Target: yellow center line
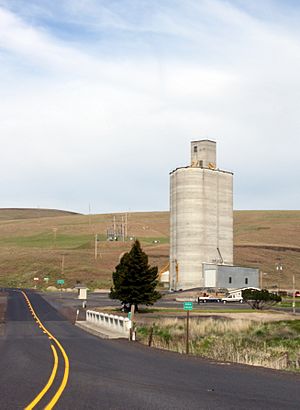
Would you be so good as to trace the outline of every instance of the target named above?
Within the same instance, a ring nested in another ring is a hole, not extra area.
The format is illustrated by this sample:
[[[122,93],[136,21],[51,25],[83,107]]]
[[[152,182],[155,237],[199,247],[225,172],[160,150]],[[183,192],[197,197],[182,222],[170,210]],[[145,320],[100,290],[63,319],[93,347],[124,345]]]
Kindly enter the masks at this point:
[[[47,330],[38,317],[35,312],[32,306],[30,301],[25,292],[22,291],[22,293],[29,306],[32,311],[33,316],[38,324],[39,324],[42,330],[48,335],[49,339],[53,340],[54,341],[61,352],[64,359],[65,368],[64,371],[63,379],[56,393],[51,400],[44,409],[50,410],[52,409],[59,399],[63,392],[67,384],[69,375],[69,360],[67,355],[64,349],[58,340]],[[54,380],[54,377],[53,379],[49,387],[51,386]]]
[[[67,356],[64,350],[58,341],[57,340],[57,344],[61,347],[61,351],[64,358],[65,364],[65,370],[62,382],[59,388],[56,393],[53,397],[52,399],[45,408],[45,410],[51,410],[55,405],[59,399],[65,388],[68,380],[69,372],[69,361]],[[66,363],[68,363],[68,367],[66,367]]]
[[[57,352],[54,346],[54,345],[51,344],[51,346],[53,354],[54,359],[54,363],[53,367],[52,372],[48,381],[44,388],[41,391],[36,397],[25,409],[26,410],[30,410],[34,408],[34,407],[42,398],[50,388],[53,383],[54,380],[57,372],[58,364],[58,357]]]

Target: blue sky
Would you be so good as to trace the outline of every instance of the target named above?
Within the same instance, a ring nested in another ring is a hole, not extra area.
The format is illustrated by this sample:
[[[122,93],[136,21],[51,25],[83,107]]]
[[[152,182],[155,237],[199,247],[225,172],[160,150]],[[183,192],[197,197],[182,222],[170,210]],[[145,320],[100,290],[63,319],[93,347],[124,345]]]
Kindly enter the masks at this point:
[[[167,210],[169,205],[169,171],[189,163],[190,141],[203,138],[216,139],[218,146],[218,164],[220,168],[234,171],[234,209],[300,209],[299,178],[300,123],[299,108],[300,86],[300,3],[296,1],[267,0],[263,1],[171,0],[160,1],[42,0],[31,1],[0,0],[0,84],[1,190],[0,207],[52,207],[87,212],[90,203],[94,213],[133,210]]]

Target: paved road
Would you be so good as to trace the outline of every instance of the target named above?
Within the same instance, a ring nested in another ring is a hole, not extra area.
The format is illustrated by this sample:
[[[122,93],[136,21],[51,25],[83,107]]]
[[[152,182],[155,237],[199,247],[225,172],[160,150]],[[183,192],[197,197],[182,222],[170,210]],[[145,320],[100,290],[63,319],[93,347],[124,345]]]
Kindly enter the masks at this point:
[[[300,376],[264,369],[224,364],[218,364],[197,358],[181,356],[173,353],[150,349],[144,346],[122,340],[107,341],[88,334],[63,319],[52,306],[36,293],[26,292],[29,299],[28,304],[22,293],[11,291],[9,295],[6,330],[5,335],[0,338],[0,363],[1,369],[0,384],[1,388],[0,409],[21,409],[30,403],[45,386],[54,367],[53,352],[50,345],[54,345],[58,355],[58,370],[51,386],[36,408],[43,408],[52,399],[62,383],[66,368],[64,358],[55,340],[59,341],[69,360],[70,370],[65,389],[61,393],[55,408],[60,409],[173,409],[300,409]],[[34,320],[29,303],[37,316]],[[41,329],[35,321],[40,320]]]
[[[82,306],[82,302],[77,299],[77,294],[65,292],[46,292],[48,293],[41,294],[55,307],[59,309],[63,306],[73,308],[73,310]],[[199,303],[201,304],[194,303],[194,309],[200,312],[208,310],[210,311],[214,310],[217,311],[226,309],[235,310],[249,310],[250,306],[246,303],[241,304],[232,302],[227,304],[219,303]],[[110,299],[108,293],[89,293],[88,296],[87,306],[90,310],[94,307],[104,307],[111,306],[120,307],[120,302],[115,300]],[[162,298],[153,306],[154,308],[158,307],[169,308],[183,308],[183,302],[178,302],[173,299],[166,299]],[[284,312],[291,312],[292,308],[284,308],[277,306],[272,308],[272,310],[276,310]],[[296,313],[300,313],[300,309],[296,308]]]

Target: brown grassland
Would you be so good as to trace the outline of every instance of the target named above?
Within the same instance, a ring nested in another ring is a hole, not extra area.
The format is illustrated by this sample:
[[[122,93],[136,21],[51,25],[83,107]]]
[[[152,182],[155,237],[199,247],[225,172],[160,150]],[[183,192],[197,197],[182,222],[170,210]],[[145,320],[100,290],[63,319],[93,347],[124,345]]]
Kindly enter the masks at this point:
[[[71,287],[78,281],[84,282],[91,288],[108,288],[111,284],[111,274],[122,253],[130,249],[131,242],[110,242],[106,240],[106,230],[112,226],[114,215],[117,223],[121,222],[122,214],[84,215],[61,211],[37,209],[0,209],[0,286],[31,286],[46,287],[43,277],[50,278],[47,286],[56,284],[57,279],[64,278],[67,287]],[[248,266],[259,267],[263,273],[263,285],[269,287],[278,285],[282,288],[292,289],[292,274],[296,274],[296,286],[300,289],[300,211],[234,211],[234,263]],[[149,256],[150,263],[161,268],[168,263],[169,245],[169,212],[141,212],[128,214],[128,236],[140,239],[143,248]],[[98,257],[95,261],[95,234],[98,234]],[[276,263],[283,264],[283,272],[279,275],[276,271]],[[40,277],[39,282],[34,282],[33,277]]]

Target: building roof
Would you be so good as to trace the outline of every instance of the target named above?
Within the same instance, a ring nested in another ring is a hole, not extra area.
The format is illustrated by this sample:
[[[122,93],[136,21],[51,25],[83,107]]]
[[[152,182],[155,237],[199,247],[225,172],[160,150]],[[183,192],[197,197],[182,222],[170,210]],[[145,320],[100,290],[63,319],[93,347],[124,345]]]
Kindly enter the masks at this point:
[[[178,167],[169,173],[170,175],[175,172],[182,169],[188,169],[209,171],[214,172],[218,171],[219,172],[233,175],[234,173],[231,171],[227,171],[219,169],[220,168],[213,169],[206,167],[193,167],[190,165],[183,167]]]
[[[208,139],[202,139],[200,140],[195,140],[191,141],[191,143],[202,142],[211,142],[216,144],[216,141]]]

